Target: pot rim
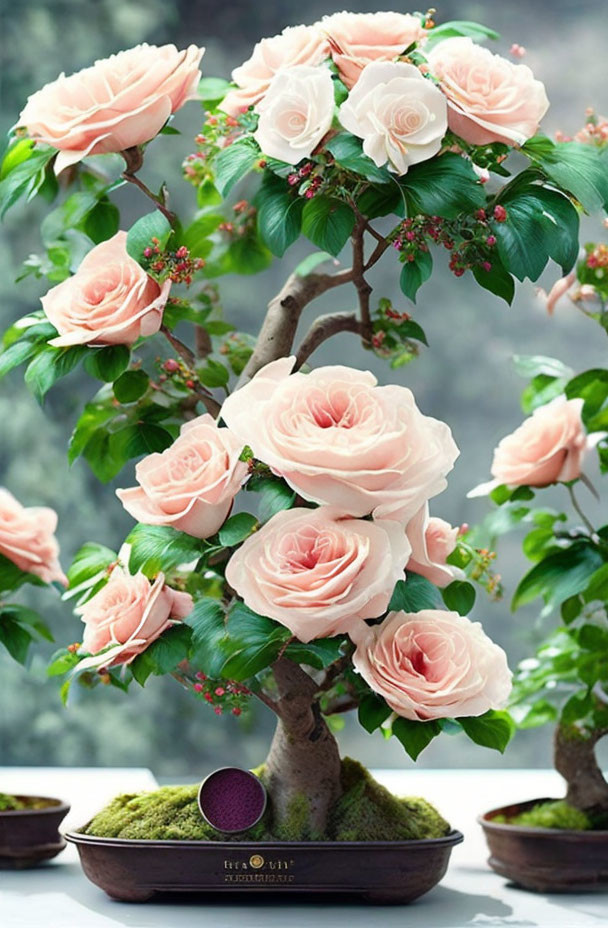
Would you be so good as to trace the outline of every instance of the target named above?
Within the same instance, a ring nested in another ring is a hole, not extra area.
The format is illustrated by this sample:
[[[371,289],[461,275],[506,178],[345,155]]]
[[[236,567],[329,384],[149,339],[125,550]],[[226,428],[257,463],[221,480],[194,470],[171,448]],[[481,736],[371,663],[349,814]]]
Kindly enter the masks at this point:
[[[71,810],[71,805],[64,800],[54,797],[42,796],[30,794],[20,794],[10,793],[9,795],[17,799],[33,799],[47,801],[54,804],[41,808],[31,808],[7,810],[0,810],[0,816],[7,816],[14,817],[30,815],[35,815],[56,814],[62,812],[66,815]]]
[[[405,839],[400,841],[258,841],[251,839],[240,841],[177,840],[135,839],[106,837],[84,834],[78,831],[66,831],[63,835],[68,842],[78,845],[100,845],[111,847],[175,848],[201,849],[202,847],[215,849],[221,851],[238,848],[295,849],[319,849],[336,847],[342,849],[360,849],[366,847],[376,849],[392,849],[403,846],[414,848],[427,846],[440,847],[456,846],[464,841],[464,834],[453,828],[448,834],[439,838],[415,839]]]
[[[511,809],[515,806],[532,806],[540,803],[558,801],[557,799],[549,797],[541,797],[536,799],[523,800],[492,809],[477,816],[476,821],[484,830],[500,832],[511,831],[512,834],[515,830],[520,834],[527,836],[541,835],[547,837],[572,840],[584,836],[585,840],[600,841],[608,841],[608,829],[595,830],[579,829],[558,829],[545,827],[494,822],[489,816],[500,814],[507,809]]]

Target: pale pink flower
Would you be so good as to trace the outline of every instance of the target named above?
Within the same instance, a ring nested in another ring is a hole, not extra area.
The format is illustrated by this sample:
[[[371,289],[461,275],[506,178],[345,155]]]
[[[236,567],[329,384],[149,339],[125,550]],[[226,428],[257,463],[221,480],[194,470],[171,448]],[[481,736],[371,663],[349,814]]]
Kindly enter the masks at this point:
[[[59,562],[59,547],[55,535],[58,519],[55,511],[47,507],[23,507],[8,490],[0,487],[0,554],[16,565],[21,570],[39,577],[44,583],[58,582],[65,586],[67,581]]]
[[[464,579],[464,572],[457,567],[447,563],[447,558],[456,549],[459,527],[453,527],[443,519],[429,516],[428,505],[425,504],[407,524],[406,533],[412,549],[411,555],[406,567],[407,573],[415,573],[424,577],[439,587],[444,587],[457,579]]]

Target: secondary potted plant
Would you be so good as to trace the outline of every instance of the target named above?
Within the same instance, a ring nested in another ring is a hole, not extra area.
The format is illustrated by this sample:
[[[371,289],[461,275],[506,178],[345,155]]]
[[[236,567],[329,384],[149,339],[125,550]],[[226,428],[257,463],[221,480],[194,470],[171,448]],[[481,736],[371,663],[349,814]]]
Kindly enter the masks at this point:
[[[63,590],[67,582],[58,559],[59,549],[54,534],[57,522],[56,513],[47,507],[23,507],[8,490],[0,488],[0,641],[10,656],[25,665],[32,642],[40,639],[53,640],[49,627],[37,612],[19,603],[6,602],[6,598],[12,595],[24,584],[53,585]],[[13,795],[0,791],[0,866],[25,867],[56,856],[66,845],[58,831],[58,827],[69,808],[63,801],[54,798],[24,795]]]
[[[426,340],[420,324],[385,298],[373,298],[367,274],[381,260],[398,268],[404,297],[412,301],[432,270],[432,248],[447,248],[455,277],[470,270],[481,286],[511,302],[515,279],[537,278],[551,257],[568,273],[577,259],[579,208],[595,209],[608,192],[596,150],[535,135],[548,104],[543,86],[528,70],[476,44],[496,34],[472,22],[435,25],[428,15],[343,13],[263,39],[229,82],[199,76],[200,49],[137,47],[47,86],[28,99],[6,160],[0,193],[5,209],[25,195],[62,196],[42,225],[45,254],[28,258],[28,270],[55,283],[23,325],[11,364],[27,361],[26,379],[38,398],[79,363],[103,385],[76,422],[69,458],[84,456],[100,480],[108,481],[136,457],[136,485],[117,492],[137,524],[118,553],[88,542],[67,573],[85,630],[83,640],[57,653],[49,672],[83,682],[125,688],[168,673],[216,714],[241,714],[250,698],[259,698],[278,718],[269,758],[257,772],[270,794],[266,818],[234,842],[205,825],[198,811],[195,787],[120,798],[75,835],[87,874],[115,897],[146,900],[159,888],[289,888],[359,892],[378,900],[406,901],[429,889],[444,873],[451,845],[461,839],[424,800],[395,800],[352,761],[341,760],[332,729],[337,714],[354,709],[364,729],[396,737],[413,759],[442,731],[463,731],[476,743],[504,750],[513,726],[503,707],[511,686],[505,655],[468,616],[476,593],[465,572],[491,588],[490,557],[458,539],[458,530],[428,514],[428,501],[444,489],[458,451],[446,424],[422,414],[406,387],[379,386],[373,374],[338,365],[305,372],[316,347],[337,333],[351,332],[395,369],[414,358]],[[156,134],[173,132],[170,115],[198,94],[206,119],[183,171],[196,192],[198,213],[188,222],[174,214],[166,185],[156,194],[140,176]],[[303,235],[320,250],[301,262],[269,305],[256,338],[224,320],[212,281],[225,273],[256,274]],[[351,288],[357,310],[319,316],[302,336],[299,318],[310,301],[338,287]],[[136,186],[154,208],[123,231],[113,192],[126,183]],[[321,270],[350,244],[351,258],[336,271]],[[511,168],[513,146],[526,157]],[[492,78],[479,88],[480,67]]]
[[[490,495],[498,507],[474,535],[492,543],[499,532],[526,529],[522,550],[533,563],[513,593],[513,610],[541,598],[544,636],[534,656],[523,661],[517,671],[511,704],[514,717],[520,729],[555,723],[554,765],[567,784],[565,799],[538,798],[488,812],[481,820],[492,855],[489,861],[496,871],[529,888],[542,891],[598,889],[608,886],[608,785],[595,756],[596,745],[608,732],[608,601],[607,528],[603,523],[597,492],[587,476],[592,449],[597,448],[601,476],[607,470],[608,372],[603,367],[576,373],[554,358],[517,358],[521,373],[532,379],[524,392],[522,405],[529,418],[512,434],[501,441],[494,454]],[[608,250],[605,244],[588,244],[575,272],[557,283],[546,301],[550,311],[567,298],[604,329],[608,296]],[[562,496],[551,509],[544,504],[545,489],[559,483]],[[600,123],[593,120],[591,138],[605,145]]]

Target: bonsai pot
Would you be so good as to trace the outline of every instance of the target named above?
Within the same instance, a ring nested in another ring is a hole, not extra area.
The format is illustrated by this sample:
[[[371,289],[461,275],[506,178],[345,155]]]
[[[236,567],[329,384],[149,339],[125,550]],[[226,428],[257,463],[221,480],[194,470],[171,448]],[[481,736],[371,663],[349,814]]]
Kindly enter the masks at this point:
[[[456,830],[443,837],[399,842],[260,842],[156,840],[142,840],[98,837],[77,832],[67,832],[66,839],[77,845],[84,871],[88,878],[113,898],[122,901],[145,902],[160,892],[292,892],[310,894],[310,900],[317,900],[319,893],[356,896],[373,903],[408,903],[432,889],[445,874],[452,848],[463,840],[463,835]]]
[[[0,811],[0,867],[23,868],[33,866],[43,861],[53,858],[65,848],[66,842],[59,832],[59,826],[71,807],[59,799],[44,797],[23,796],[17,795],[16,799],[25,805],[25,808]]]
[[[490,852],[489,864],[494,871],[526,889],[542,892],[576,892],[608,889],[608,830],[570,830],[497,823],[493,819],[498,816],[513,817],[530,810],[540,803],[553,801],[549,799],[535,799],[495,809],[486,813],[478,819],[484,831]]]

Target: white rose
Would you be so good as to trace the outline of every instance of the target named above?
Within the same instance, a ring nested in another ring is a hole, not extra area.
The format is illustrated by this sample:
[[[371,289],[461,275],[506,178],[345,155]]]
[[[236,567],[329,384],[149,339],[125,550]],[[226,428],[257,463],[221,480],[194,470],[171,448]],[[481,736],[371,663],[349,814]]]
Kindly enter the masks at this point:
[[[334,94],[331,74],[328,69],[305,66],[295,66],[281,70],[274,78],[264,98],[256,107],[260,117],[254,137],[266,155],[291,164],[297,164],[301,159],[309,157],[331,126],[334,112]]]
[[[431,81],[425,78],[415,66],[401,62],[374,62],[366,66],[348,98],[340,108],[339,118],[343,127],[363,140],[363,150],[379,167],[388,164],[389,169],[400,175],[406,174],[410,165],[429,159],[439,152],[447,127],[447,105],[445,97]]]

